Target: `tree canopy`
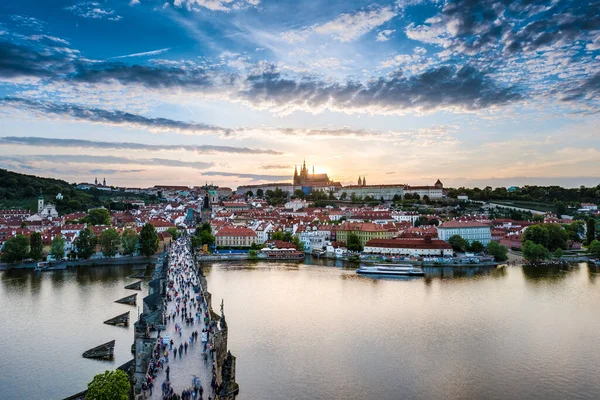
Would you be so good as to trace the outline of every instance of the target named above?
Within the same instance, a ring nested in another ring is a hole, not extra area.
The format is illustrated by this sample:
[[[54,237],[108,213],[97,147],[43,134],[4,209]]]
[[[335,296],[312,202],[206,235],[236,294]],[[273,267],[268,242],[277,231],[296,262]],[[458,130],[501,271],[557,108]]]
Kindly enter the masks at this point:
[[[53,239],[50,251],[50,255],[56,260],[60,260],[64,258],[65,248],[65,239],[62,238],[62,236],[57,236]]]
[[[29,247],[30,243],[28,237],[21,234],[19,234],[7,240],[2,247],[2,252],[1,261],[5,263],[15,263],[20,262],[26,258],[29,254]]]
[[[466,250],[468,247],[468,243],[462,236],[458,235],[452,235],[448,240],[448,242],[452,247],[454,251],[462,252]]]
[[[116,370],[114,371],[106,371],[102,374],[96,375],[88,385],[86,396],[86,399],[93,400],[129,400],[130,382],[126,373],[120,370]]]
[[[92,256],[95,252],[95,247],[97,243],[97,239],[91,230],[91,229],[87,227],[81,230],[76,242],[77,252],[78,257],[85,259],[87,259]]]
[[[539,244],[551,251],[555,251],[557,248],[566,249],[567,245],[568,234],[560,225],[554,224],[539,224],[530,226],[526,229],[523,235],[522,242],[531,241],[536,244]]]
[[[590,245],[589,244],[588,251],[594,256],[600,258],[600,241],[598,240],[593,240]]]
[[[156,230],[152,224],[146,223],[143,227],[140,234],[140,252],[147,257],[154,255],[158,249],[159,240]]]
[[[121,243],[121,237],[118,231],[113,228],[102,231],[100,235],[99,242],[102,252],[105,257],[115,257],[117,250]]]
[[[546,260],[550,258],[550,253],[546,247],[541,244],[537,244],[530,240],[526,240],[523,244],[522,248],[523,256],[526,260],[534,262],[540,262]]]
[[[508,250],[505,246],[501,245],[498,242],[492,241],[488,244],[486,251],[487,253],[488,254],[494,257],[495,261],[506,261],[508,258],[507,253],[508,255]]]
[[[101,208],[98,208],[89,210],[88,215],[82,219],[83,221],[92,225],[110,225],[111,223],[110,213],[107,209]]]
[[[37,261],[43,259],[43,245],[41,233],[35,232],[30,235],[29,241],[30,239],[30,258]]]
[[[138,243],[139,239],[139,236],[136,231],[130,228],[124,230],[121,238],[123,250],[124,255],[130,255],[134,254],[137,248]]]
[[[363,247],[360,239],[358,235],[352,232],[347,235],[347,241],[346,246],[348,250],[353,251],[362,251]]]

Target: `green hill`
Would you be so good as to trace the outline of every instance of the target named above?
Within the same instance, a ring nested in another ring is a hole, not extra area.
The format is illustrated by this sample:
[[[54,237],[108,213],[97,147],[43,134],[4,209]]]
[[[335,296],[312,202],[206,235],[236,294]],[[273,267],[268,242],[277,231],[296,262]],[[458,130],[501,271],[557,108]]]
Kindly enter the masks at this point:
[[[37,211],[37,200],[41,190],[46,201],[55,204],[60,215],[78,211],[86,211],[90,208],[102,206],[112,209],[123,209],[123,204],[114,202],[115,197],[124,196],[124,192],[105,192],[94,189],[88,190],[80,190],[74,185],[63,180],[33,176],[0,169],[0,209],[20,208]],[[127,193],[126,198],[141,198],[147,201],[152,200],[146,196]],[[55,199],[58,193],[62,194],[63,200]]]

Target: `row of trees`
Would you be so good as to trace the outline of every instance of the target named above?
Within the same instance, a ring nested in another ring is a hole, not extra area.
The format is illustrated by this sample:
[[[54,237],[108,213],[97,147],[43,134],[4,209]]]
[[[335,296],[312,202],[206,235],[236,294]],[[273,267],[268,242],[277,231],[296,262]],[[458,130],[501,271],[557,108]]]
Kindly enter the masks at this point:
[[[508,259],[508,249],[504,246],[498,243],[493,241],[488,244],[486,248],[480,241],[474,241],[470,243],[459,235],[454,235],[449,238],[448,242],[452,247],[454,251],[462,251],[460,252],[468,251],[480,253],[485,251],[488,255],[493,256],[496,261],[504,261]]]
[[[562,207],[558,202],[572,204],[586,202],[592,202],[600,198],[600,184],[594,187],[566,188],[558,186],[527,186],[520,187],[517,191],[508,192],[507,188],[502,187],[494,188],[488,186],[483,189],[477,188],[466,188],[462,187],[457,189],[451,188],[447,189],[449,197],[455,198],[462,193],[467,194],[470,199],[483,201],[492,200],[512,200],[531,201],[547,203],[552,203],[557,207]]]
[[[138,249],[141,254],[148,256],[155,254],[158,248],[158,235],[154,227],[150,224],[145,224],[139,236],[134,229],[129,228],[125,229],[122,235],[113,227],[105,230],[97,237],[90,228],[86,228],[81,231],[76,241],[76,257],[83,259],[89,259],[95,252],[98,244],[105,257],[114,257],[120,248],[123,255],[133,255]],[[24,235],[18,235],[6,241],[2,248],[2,256],[1,261],[7,263],[17,263],[29,258],[37,261],[43,259],[43,244],[41,234],[35,231],[29,238]],[[66,241],[60,235],[53,239],[50,249],[49,254],[53,259],[59,260],[64,258]]]

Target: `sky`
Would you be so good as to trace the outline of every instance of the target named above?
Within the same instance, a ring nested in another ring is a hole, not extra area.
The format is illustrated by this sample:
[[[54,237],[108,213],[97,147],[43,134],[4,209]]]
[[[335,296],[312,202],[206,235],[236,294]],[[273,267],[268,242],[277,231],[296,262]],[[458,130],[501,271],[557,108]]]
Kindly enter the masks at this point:
[[[369,184],[432,184],[439,178],[447,187],[533,185],[594,186],[600,183],[600,1],[534,0],[400,0],[375,2],[358,0],[122,0],[75,1],[20,0],[0,3],[0,168],[75,182],[93,182],[95,178],[116,186],[148,187],[156,184],[201,185],[207,182],[234,188],[239,185],[291,181],[295,165],[303,163],[343,184],[353,184],[363,175]]]

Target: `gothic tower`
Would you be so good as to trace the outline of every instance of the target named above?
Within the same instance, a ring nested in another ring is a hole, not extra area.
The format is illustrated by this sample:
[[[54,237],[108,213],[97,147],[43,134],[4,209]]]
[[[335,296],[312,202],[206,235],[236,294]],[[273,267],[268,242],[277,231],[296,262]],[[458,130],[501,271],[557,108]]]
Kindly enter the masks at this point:
[[[366,177],[363,177],[363,186],[366,186]]]
[[[358,186],[362,186],[362,180],[360,176],[359,175],[358,182]]]

